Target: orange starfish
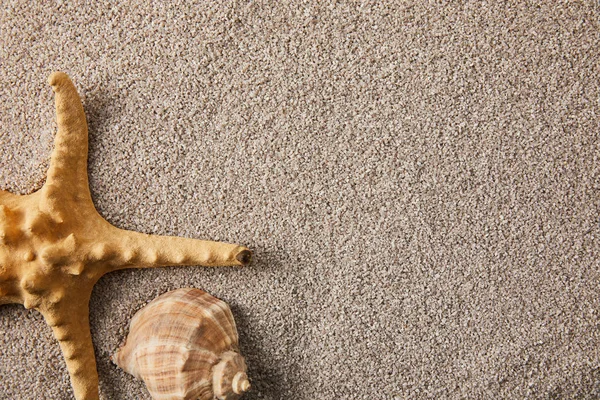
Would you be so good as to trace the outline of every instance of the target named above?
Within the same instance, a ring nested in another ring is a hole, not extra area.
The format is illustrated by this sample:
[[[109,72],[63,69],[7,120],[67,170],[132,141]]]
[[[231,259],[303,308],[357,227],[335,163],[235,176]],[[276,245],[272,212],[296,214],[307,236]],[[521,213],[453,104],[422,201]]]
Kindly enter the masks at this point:
[[[66,362],[76,399],[99,399],[98,378],[89,325],[89,301],[93,286],[103,274],[120,269],[183,265],[221,266],[248,265],[252,254],[247,248],[231,244],[174,237],[148,235],[116,228],[100,216],[94,206],[89,189],[87,171],[88,135],[87,124],[81,101],[72,82],[66,74],[55,71],[48,80],[54,91],[58,128],[46,182],[39,191],[28,195],[17,195],[0,190],[0,304],[18,303],[41,312],[59,342]]]

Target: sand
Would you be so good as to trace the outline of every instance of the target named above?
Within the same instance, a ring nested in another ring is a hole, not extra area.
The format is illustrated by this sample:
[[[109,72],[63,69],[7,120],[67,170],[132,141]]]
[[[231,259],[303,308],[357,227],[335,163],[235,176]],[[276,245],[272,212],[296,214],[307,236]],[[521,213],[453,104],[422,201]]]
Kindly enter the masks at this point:
[[[599,398],[600,389],[600,7],[597,2],[428,3],[356,2],[202,2],[194,7],[186,2],[47,2],[4,1],[0,11],[0,188],[26,194],[43,184],[55,128],[52,91],[45,81],[54,69],[69,73],[81,93],[90,128],[89,176],[93,198],[101,215],[118,227],[151,233],[213,239],[244,244],[255,250],[255,262],[246,269],[166,268],[115,272],[100,279],[89,304],[102,399],[149,399],[145,386],[113,365],[109,359],[126,335],[129,320],[139,308],[162,293],[180,287],[199,287],[231,304],[253,387],[246,399],[386,399]],[[57,343],[39,313],[15,305],[0,307],[0,399],[72,399],[68,375]]]

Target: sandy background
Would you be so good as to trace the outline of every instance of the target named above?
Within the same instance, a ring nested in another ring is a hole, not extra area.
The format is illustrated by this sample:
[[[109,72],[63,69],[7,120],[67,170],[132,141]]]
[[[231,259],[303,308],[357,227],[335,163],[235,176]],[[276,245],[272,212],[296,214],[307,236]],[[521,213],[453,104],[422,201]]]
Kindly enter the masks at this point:
[[[55,128],[52,91],[45,81],[53,69],[70,73],[82,96],[90,128],[90,174],[92,195],[100,213],[119,228],[243,243],[255,251],[255,262],[247,269],[184,268],[122,271],[105,276],[96,287],[91,300],[92,327],[103,399],[148,399],[144,385],[110,363],[109,358],[124,337],[130,317],[143,305],[168,289],[197,286],[232,304],[254,388],[246,399],[600,398],[600,7],[597,2],[432,3],[304,2],[249,2],[205,1],[194,7],[181,2],[67,2],[1,1],[0,14],[0,187],[25,194],[43,184]],[[0,399],[71,399],[70,386],[60,349],[39,314],[19,306],[0,307]]]

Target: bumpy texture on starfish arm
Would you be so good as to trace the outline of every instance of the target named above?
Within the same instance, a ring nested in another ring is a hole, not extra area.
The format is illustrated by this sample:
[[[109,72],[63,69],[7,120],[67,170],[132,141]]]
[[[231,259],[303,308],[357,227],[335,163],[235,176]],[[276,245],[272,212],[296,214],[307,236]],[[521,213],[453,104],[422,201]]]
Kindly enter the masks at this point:
[[[58,127],[46,182],[40,190],[32,194],[21,196],[0,190],[0,304],[18,303],[41,312],[59,342],[66,362],[76,399],[99,399],[98,378],[89,325],[89,300],[94,285],[103,274],[119,269],[185,265],[222,266],[245,265],[250,262],[251,251],[239,245],[183,238],[148,235],[116,228],[101,217],[94,207],[89,190],[87,168],[88,131],[83,107],[73,84],[65,73],[55,73],[48,79],[55,93],[57,120]]]

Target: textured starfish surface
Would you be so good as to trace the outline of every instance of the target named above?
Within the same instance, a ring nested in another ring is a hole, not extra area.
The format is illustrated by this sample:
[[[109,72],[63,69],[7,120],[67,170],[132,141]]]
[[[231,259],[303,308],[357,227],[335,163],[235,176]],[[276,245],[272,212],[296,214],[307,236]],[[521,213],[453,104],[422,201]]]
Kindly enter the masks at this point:
[[[250,263],[251,253],[247,248],[238,245],[176,237],[156,236],[118,229],[102,218],[95,209],[89,189],[87,171],[88,135],[87,124],[81,101],[73,84],[66,74],[55,71],[48,80],[54,91],[58,127],[46,182],[39,191],[28,195],[17,195],[0,190],[0,304],[17,303],[38,310],[52,329],[64,355],[76,399],[99,399],[98,378],[89,324],[89,301],[93,286],[103,274],[120,269],[183,265],[224,266],[243,265]]]

